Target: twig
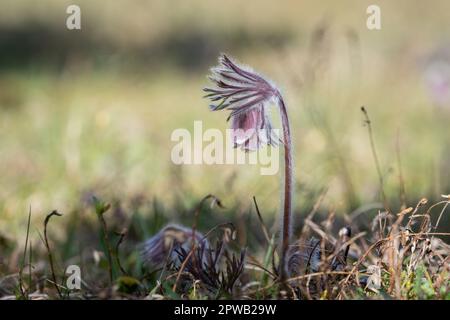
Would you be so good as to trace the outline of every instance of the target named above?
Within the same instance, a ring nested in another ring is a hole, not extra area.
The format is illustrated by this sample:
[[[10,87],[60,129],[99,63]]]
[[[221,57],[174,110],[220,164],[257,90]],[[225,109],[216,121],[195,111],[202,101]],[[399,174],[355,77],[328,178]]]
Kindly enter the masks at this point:
[[[29,270],[29,280],[28,278],[29,283],[29,287],[31,287],[32,283],[32,251],[32,242],[30,239],[29,252],[29,260],[28,264]]]
[[[112,287],[114,281],[113,276],[112,257],[113,255],[111,246],[109,240],[107,225],[103,215],[106,212],[110,209],[110,204],[105,204],[95,197],[93,197],[96,212],[102,227],[104,244],[106,247],[108,264],[108,268],[110,284]]]
[[[27,298],[28,294],[28,290],[27,293],[27,297],[25,294],[23,287],[23,280],[22,275],[25,264],[26,255],[28,243],[29,234],[31,219],[31,205],[29,208],[29,212],[27,226],[26,238],[24,251],[23,254],[22,264],[19,270],[19,289],[23,298]]]
[[[201,210],[205,201],[211,198],[214,200],[211,204],[212,207],[215,203],[216,204],[221,208],[225,208],[221,202],[220,199],[215,196],[211,194],[208,194],[201,200],[196,209],[194,215],[194,220],[192,228],[192,240],[193,244],[195,244],[196,232],[196,230],[198,226],[198,221]]]
[[[266,239],[269,244],[270,242],[270,237],[267,229],[265,225],[261,214],[257,203],[256,198],[257,197],[253,196],[253,200],[255,205],[256,212],[263,232]]]
[[[435,231],[438,227],[443,214],[447,208],[450,203],[450,201],[448,200],[444,202],[446,203],[445,204],[439,215],[435,225],[434,227]],[[429,212],[434,206],[434,205],[429,208]]]
[[[46,216],[44,223],[44,239],[46,248],[48,253],[48,257],[51,270],[52,277],[54,285],[61,299],[63,298],[62,294],[57,283],[56,276],[54,268],[53,259],[47,236],[47,226],[51,217],[55,215],[56,216],[61,216],[63,215],[59,213],[55,210],[54,209],[51,213]]]
[[[400,197],[402,205],[402,209],[404,209],[407,207],[406,200],[406,192],[404,179],[402,169],[402,165],[400,153],[400,135],[399,131],[397,131],[396,144],[396,153],[397,157],[398,169],[399,174],[398,174],[400,189]]]
[[[368,113],[364,106],[363,107],[362,105],[361,110],[363,113],[365,118],[365,122],[368,128],[369,137],[370,141],[371,148],[379,179],[380,186],[380,190],[382,197],[385,209],[387,212],[391,213],[384,190],[384,181],[383,176],[377,154],[374,141],[371,123]]]
[[[124,275],[128,275],[128,274],[122,266],[120,260],[119,251],[119,247],[126,235],[127,231],[128,230],[124,229],[119,234],[118,232],[119,238],[116,244],[115,250],[116,260],[120,270]]]

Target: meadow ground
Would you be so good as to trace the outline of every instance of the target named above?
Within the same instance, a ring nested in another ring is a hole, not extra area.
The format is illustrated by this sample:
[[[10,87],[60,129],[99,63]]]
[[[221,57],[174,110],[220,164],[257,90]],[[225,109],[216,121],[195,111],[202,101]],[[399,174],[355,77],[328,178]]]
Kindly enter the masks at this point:
[[[312,1],[260,2],[256,15],[253,2],[221,4],[219,8],[201,1],[167,3],[161,0],[131,5],[119,1],[104,8],[100,2],[82,1],[83,31],[74,34],[64,28],[66,2],[45,1],[38,5],[29,1],[6,1],[0,12],[0,298],[192,298],[353,298],[450,299],[448,262],[450,222],[447,204],[450,191],[450,106],[437,106],[427,86],[426,70],[433,53],[444,47],[450,24],[445,14],[448,7],[447,1],[434,1],[433,10],[426,10],[421,1],[381,1],[383,28],[379,31],[368,31],[365,24],[368,1],[349,1],[345,4],[317,4]],[[347,264],[340,272],[323,267],[299,278],[286,288],[277,282],[277,243],[280,176],[261,176],[257,165],[174,165],[169,156],[174,145],[169,136],[177,128],[193,129],[194,120],[201,120],[205,128],[227,129],[224,114],[209,112],[202,90],[207,83],[206,76],[222,50],[262,72],[279,85],[286,100],[293,133],[295,168],[294,231],[296,237],[314,236],[335,245],[340,227],[351,225],[353,234]],[[170,263],[152,270],[143,266],[138,246],[170,222],[196,228],[207,236],[213,247],[218,243],[227,251],[212,269],[225,271],[208,280],[196,264],[182,267]],[[79,265],[82,272],[82,290],[67,290],[64,270],[70,265]],[[47,226],[48,249],[43,221],[55,209],[63,216],[52,216]],[[224,207],[210,205],[211,199],[201,201],[209,193],[220,199]],[[367,109],[371,122],[371,136],[361,106]]]

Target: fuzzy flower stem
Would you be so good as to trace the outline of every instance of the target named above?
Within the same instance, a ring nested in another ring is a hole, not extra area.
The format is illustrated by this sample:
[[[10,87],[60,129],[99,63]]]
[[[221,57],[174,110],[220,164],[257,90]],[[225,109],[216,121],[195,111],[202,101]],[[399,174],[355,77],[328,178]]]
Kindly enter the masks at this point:
[[[291,235],[291,219],[293,184],[293,165],[291,135],[286,107],[280,92],[273,83],[249,68],[240,66],[223,53],[219,58],[219,65],[212,69],[212,74],[209,78],[215,85],[211,88],[203,88],[206,93],[205,97],[213,101],[209,108],[213,111],[224,110],[231,111],[230,117],[235,147],[239,147],[246,152],[257,150],[265,145],[276,146],[281,141],[276,134],[273,134],[271,120],[267,111],[270,104],[275,100],[278,105],[283,129],[284,158],[285,162],[284,171],[284,179],[283,208],[280,212],[282,218],[281,227],[281,247],[279,272],[281,281],[285,282],[287,275],[286,263]]]
[[[289,246],[291,235],[291,221],[292,203],[293,181],[293,174],[292,167],[293,169],[292,147],[289,122],[286,107],[281,95],[278,95],[279,105],[283,130],[284,152],[284,191],[283,198],[284,198],[282,222],[282,240],[280,266],[280,277],[283,282],[286,278],[286,256]]]

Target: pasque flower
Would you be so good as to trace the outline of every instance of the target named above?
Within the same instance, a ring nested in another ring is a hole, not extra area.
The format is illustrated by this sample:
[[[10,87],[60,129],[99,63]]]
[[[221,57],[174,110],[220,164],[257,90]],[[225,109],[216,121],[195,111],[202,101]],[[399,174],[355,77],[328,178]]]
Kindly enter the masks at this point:
[[[239,65],[223,54],[219,58],[219,65],[211,69],[212,74],[209,78],[215,85],[211,88],[205,88],[206,96],[213,102],[210,106],[211,111],[224,110],[232,111],[227,119],[231,121],[232,136],[236,147],[240,147],[246,151],[256,150],[264,145],[276,145],[280,139],[272,131],[272,126],[269,114],[269,106],[273,103],[277,106],[280,113],[283,131],[284,158],[285,162],[284,171],[284,182],[281,242],[280,274],[283,281],[286,276],[286,255],[289,245],[291,233],[291,216],[293,184],[292,179],[292,152],[289,122],[286,107],[280,92],[275,85],[251,69]]]
[[[274,133],[269,114],[270,102],[278,97],[279,91],[270,83],[259,75],[247,68],[239,66],[232,61],[225,55],[219,56],[219,66],[211,69],[212,75],[208,78],[215,84],[215,88],[205,88],[206,96],[214,103],[210,105],[210,109],[214,111],[225,109],[232,111],[228,119],[231,120],[232,137],[235,147],[240,147],[246,151],[253,151],[258,149],[264,145],[276,145],[279,139]]]

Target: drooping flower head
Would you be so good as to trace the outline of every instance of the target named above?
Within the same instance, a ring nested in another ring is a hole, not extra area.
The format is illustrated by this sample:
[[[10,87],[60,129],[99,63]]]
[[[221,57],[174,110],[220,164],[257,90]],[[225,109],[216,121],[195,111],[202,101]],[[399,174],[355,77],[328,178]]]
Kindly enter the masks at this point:
[[[259,149],[262,145],[276,145],[279,141],[278,137],[274,134],[269,114],[270,102],[279,98],[280,94],[277,88],[267,80],[262,77],[249,68],[238,65],[225,55],[223,53],[219,58],[219,65],[211,69],[212,75],[208,78],[215,84],[215,88],[205,88],[204,91],[208,93],[205,96],[213,102],[210,106],[211,111],[224,110],[229,110],[232,112],[227,120],[231,120],[232,137],[235,147],[240,147],[246,151],[251,151]]]

